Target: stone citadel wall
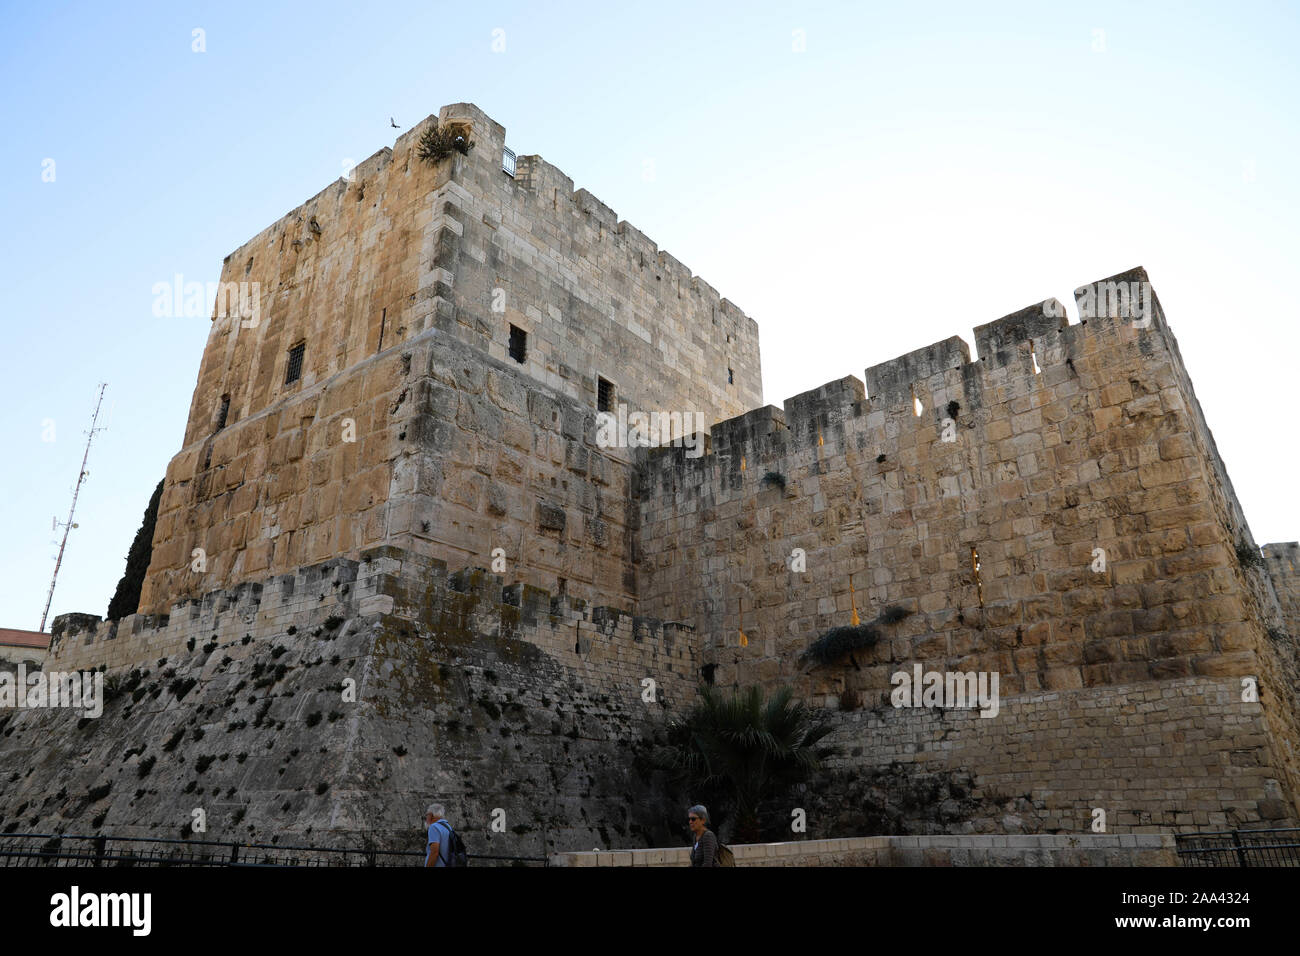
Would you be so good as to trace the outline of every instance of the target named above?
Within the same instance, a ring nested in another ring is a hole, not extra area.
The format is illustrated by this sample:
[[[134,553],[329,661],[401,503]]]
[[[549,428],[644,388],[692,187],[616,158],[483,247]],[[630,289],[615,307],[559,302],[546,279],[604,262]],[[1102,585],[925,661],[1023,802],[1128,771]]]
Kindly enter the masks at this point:
[[[365,552],[360,561],[336,560],[178,606],[167,619],[130,616],[116,625],[60,617],[55,654],[58,668],[108,666],[112,696],[97,720],[70,709],[21,709],[0,711],[0,832],[58,832],[248,840],[275,835],[275,841],[409,850],[420,845],[422,809],[433,799],[443,802],[474,853],[517,855],[674,841],[683,800],[634,760],[662,720],[690,702],[698,675],[688,628],[648,621],[525,587],[505,587],[501,578],[476,570],[450,573],[436,560],[386,546]],[[204,811],[206,830],[193,832],[194,810]]]
[[[640,694],[649,677],[666,703],[692,700],[698,678],[721,685],[794,683],[801,698],[832,713],[840,751],[805,797],[820,833],[1086,830],[1097,807],[1123,829],[1238,825],[1300,818],[1300,676],[1296,545],[1256,546],[1157,300],[1149,326],[1103,315],[1070,326],[1054,299],[975,329],[976,357],[955,337],[762,409],[756,325],[540,157],[519,157],[513,179],[500,168],[505,130],[470,105],[444,107],[440,120],[469,126],[476,149],[430,168],[413,157],[422,124],[228,257],[222,281],[256,281],[266,290],[256,325],[217,316],[205,352],[182,451],[169,464],[140,614],[119,623],[62,627],[48,668],[107,667],[119,674],[177,659],[217,696],[247,678],[238,662],[277,644],[318,665],[329,622],[356,638],[347,661],[384,679],[404,710],[377,701],[368,732],[384,745],[343,741],[358,807],[394,784],[360,771],[354,760],[403,746],[441,719],[442,665],[475,675],[456,690],[454,710],[509,711],[530,728],[502,765],[488,759],[516,729],[476,723],[476,735],[435,732],[409,782],[412,800],[427,772],[454,793],[458,768],[472,766],[526,794],[549,793],[556,773],[618,765],[623,787],[630,757],[656,725]],[[602,447],[594,415],[599,377],[635,410],[703,411],[711,424],[705,453]],[[917,663],[926,671],[998,673],[1001,713],[890,707],[892,675]],[[599,742],[573,758],[532,721],[559,699],[583,701],[583,736]],[[879,642],[823,666],[799,657],[825,631],[856,620],[877,626]],[[651,817],[630,818],[635,786],[593,814],[578,802],[573,834],[649,832]],[[303,379],[284,385],[288,347],[306,340]],[[342,803],[300,807],[303,821],[348,819]],[[524,363],[507,354],[510,325],[528,333]],[[281,794],[263,766],[250,790]],[[29,735],[13,759],[40,757]],[[1258,682],[1259,700],[1243,699],[1243,679]],[[1141,269],[1106,282],[1148,283]],[[181,808],[159,799],[159,821]]]
[[[495,556],[514,579],[598,604],[635,608],[633,474],[627,450],[598,445],[594,409],[526,378],[513,363],[493,360],[438,329],[428,329],[398,349],[388,350],[261,413],[228,426],[214,438],[206,469],[197,446],[183,452],[172,461],[155,529],[153,554],[140,605],[142,612],[166,613],[173,603],[339,556],[355,558],[360,550],[385,543],[444,559],[454,567],[492,567]]]
[[[475,149],[430,166],[415,155],[420,134],[436,121],[432,116],[377,154],[226,257],[221,282],[254,284],[261,292],[255,318],[218,308],[202,360],[182,449],[169,464],[140,609],[165,614],[170,602],[300,567],[388,540],[464,564],[485,563],[478,545],[501,534],[517,545],[535,523],[532,511],[557,505],[539,496],[523,504],[470,476],[435,477],[443,453],[410,453],[411,444],[444,435],[410,436],[410,346],[430,329],[487,353],[521,374],[493,377],[511,383],[505,402],[522,401],[533,386],[594,411],[599,377],[613,384],[613,399],[634,409],[688,411],[715,419],[739,413],[761,400],[757,325],[689,270],[540,157],[521,157],[513,178],[502,170],[505,129],[470,104],[457,104],[440,111],[441,122],[470,128]],[[619,564],[621,506],[589,527],[596,551],[613,548],[613,563],[571,551],[565,559],[546,547],[527,547],[533,583],[556,588],[563,577],[583,599],[633,606],[633,575]],[[520,461],[473,459],[467,464],[489,476],[500,463],[506,486],[540,480]],[[430,487],[447,492],[448,510],[411,519],[409,509]],[[545,461],[556,449],[534,448],[527,435],[513,430],[503,437],[522,453]],[[496,410],[454,409],[461,428],[480,429]],[[528,333],[522,365],[506,354],[512,324]],[[301,379],[285,384],[290,347],[305,342]],[[628,449],[609,448],[605,457],[629,462]],[[192,567],[195,547],[211,559]],[[518,526],[500,532],[505,514]],[[463,373],[477,376],[478,358]]]
[[[64,615],[56,620],[48,669],[89,670],[105,667],[111,674],[193,650],[192,645],[214,642],[229,647],[326,627],[327,623],[364,618],[414,624],[449,641],[464,644],[478,638],[507,638],[528,643],[582,674],[583,681],[603,693],[642,693],[644,677],[656,680],[656,701],[692,698],[699,678],[690,625],[637,616],[616,608],[602,607],[501,578],[477,567],[449,572],[443,561],[389,545],[364,551],[359,561],[336,559],[299,569],[295,574],[276,576],[177,604],[167,616],[135,614],[114,623],[91,615]]]
[[[793,682],[804,699],[869,715],[844,717],[845,765],[879,768],[898,761],[977,775],[976,797],[1022,798],[1043,827],[1079,827],[1093,807],[1109,807],[1130,824],[1224,823],[1297,817],[1294,637],[1279,643],[1268,631],[1282,620],[1277,588],[1287,583],[1240,564],[1236,546],[1252,541],[1159,307],[1148,328],[1105,316],[1070,325],[1054,299],[976,329],[977,361],[956,337],[866,370],[867,386],[851,377],[713,427],[711,454],[691,461],[677,449],[650,450],[641,488],[638,587],[642,607],[695,624],[720,684]],[[920,663],[925,671],[999,673],[1003,712],[994,719],[891,708],[892,675]],[[880,627],[880,642],[830,666],[804,666],[799,657],[817,635],[852,622],[853,609],[868,624],[892,606],[911,615]],[[1243,677],[1259,681],[1262,705],[1240,700]],[[1141,269],[1103,282],[1147,282]],[[1174,811],[1190,791],[1200,795],[1185,814]],[[793,550],[802,549],[807,570],[794,571]]]
[[[1300,543],[1296,542],[1265,544],[1262,551],[1269,577],[1273,584],[1284,623],[1281,629],[1291,635],[1300,635]]]
[[[795,682],[803,698],[832,709],[839,751],[805,801],[827,832],[1071,832],[1088,828],[1095,807],[1123,830],[1240,825],[1293,820],[1294,641],[1284,632],[1296,605],[1294,547],[1265,547],[1268,575],[1240,564],[1235,545],[1250,531],[1210,460],[1212,440],[1191,405],[1162,314],[1146,329],[1103,316],[1071,327],[1039,305],[977,329],[978,363],[955,339],[867,370],[873,396],[852,377],[713,427],[706,456],[691,460],[679,448],[641,451],[633,468],[594,446],[592,412],[432,329],[389,360],[407,365],[389,384],[410,391],[412,434],[440,436],[402,449],[440,476],[411,514],[479,514],[503,478],[548,466],[520,488],[521,500],[558,482],[575,484],[563,507],[513,514],[555,538],[510,549],[509,574],[456,577],[519,607],[550,608],[546,626],[516,635],[570,667],[583,660],[582,682],[629,693],[649,676],[669,699],[688,700],[705,671],[718,684]],[[445,600],[445,565],[418,552],[394,547],[341,612],[334,606],[357,572],[306,571],[178,606],[165,624],[142,617],[121,622],[132,641],[107,640],[112,624],[54,649],[61,667],[125,667],[178,652],[189,640],[234,640],[251,622],[262,636],[342,614],[389,615],[434,624],[426,609]],[[633,620],[605,611],[555,616],[559,606],[582,606],[517,581],[516,555],[551,544],[588,556],[597,552],[585,527],[605,510],[582,503],[612,485],[628,510],[618,532],[624,570],[636,575],[637,608],[684,625],[645,621],[608,635],[607,654],[581,655],[599,620]],[[998,671],[1003,709],[993,720],[965,710],[896,710],[887,704],[891,674],[918,662],[929,671]],[[808,669],[797,658],[817,634],[850,620],[854,604],[865,622],[890,605],[912,610],[874,647],[834,666]],[[671,650],[637,647],[638,628],[678,636]],[[465,634],[499,635],[501,618],[462,620]],[[937,809],[908,806],[920,788],[945,793]],[[1259,679],[1260,703],[1240,700],[1243,676]],[[804,548],[807,570],[795,573],[784,560],[793,548]],[[460,481],[482,487],[453,513]],[[1097,546],[1107,551],[1106,572],[1092,570]],[[956,441],[941,440],[950,417]]]

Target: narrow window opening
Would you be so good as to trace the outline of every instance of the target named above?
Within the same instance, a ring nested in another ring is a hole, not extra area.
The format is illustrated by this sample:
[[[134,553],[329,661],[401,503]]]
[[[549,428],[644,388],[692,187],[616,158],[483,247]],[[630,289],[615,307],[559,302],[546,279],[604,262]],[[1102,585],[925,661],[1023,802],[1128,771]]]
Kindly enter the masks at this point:
[[[924,406],[919,398],[916,394],[915,387],[911,385],[911,391],[915,416],[920,417],[922,414]]]
[[[290,349],[286,372],[285,384],[291,384],[301,378],[303,360],[305,349],[305,342],[295,345]]]
[[[977,596],[980,608],[984,606],[982,590],[982,582],[980,573],[981,565],[977,549],[971,545],[971,565],[975,583],[977,588]]]
[[[386,321],[386,307],[381,312],[381,323],[378,342],[377,353],[381,351],[384,337]]]
[[[512,324],[509,327],[509,354],[511,358],[521,365],[525,362],[526,352],[526,343],[527,335],[523,330]]]
[[[1031,358],[1035,375],[1042,373],[1037,360],[1036,352],[1033,344],[1031,340]]]
[[[603,378],[598,378],[598,411],[605,412],[609,412],[613,410],[614,402],[614,389],[613,384]]]
[[[222,396],[220,409],[216,426],[216,431],[220,431],[226,426],[231,399],[229,393]]]
[[[734,372],[732,368],[728,368],[728,384],[734,384]]]

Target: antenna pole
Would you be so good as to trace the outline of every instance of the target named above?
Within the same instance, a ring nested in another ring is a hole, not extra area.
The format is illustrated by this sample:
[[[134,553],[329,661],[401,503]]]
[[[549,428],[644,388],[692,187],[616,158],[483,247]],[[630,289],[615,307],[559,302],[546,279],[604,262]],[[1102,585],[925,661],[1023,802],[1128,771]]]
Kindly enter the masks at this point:
[[[59,550],[53,575],[47,596],[47,601],[42,615],[39,631],[43,633],[51,604],[69,533],[74,526],[73,519],[81,485],[86,478],[87,473],[86,468],[91,444],[98,429],[96,427],[106,383],[101,383],[90,430],[89,430],[78,479],[74,489],[71,506]]]

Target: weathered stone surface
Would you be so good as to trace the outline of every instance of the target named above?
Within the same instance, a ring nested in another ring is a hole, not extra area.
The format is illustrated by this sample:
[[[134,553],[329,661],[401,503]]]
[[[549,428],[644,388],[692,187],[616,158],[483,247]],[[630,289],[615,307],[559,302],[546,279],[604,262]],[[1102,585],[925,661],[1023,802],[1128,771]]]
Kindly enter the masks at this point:
[[[462,578],[453,592],[440,567],[396,549],[388,549],[357,565],[336,562],[273,582],[259,593],[214,594],[190,615],[174,615],[166,628],[132,631],[130,617],[112,642],[63,643],[60,655],[65,667],[96,653],[126,662],[108,675],[115,694],[97,720],[68,709],[22,709],[0,713],[0,832],[81,832],[310,843],[419,850],[423,809],[433,799],[445,803],[474,852],[534,856],[569,849],[663,843],[685,798],[639,772],[633,757],[672,711],[687,701],[697,676],[693,655],[677,628],[643,624],[636,636],[629,616],[597,626],[592,614],[538,591],[527,595],[524,605],[548,611],[527,623],[501,602],[501,579],[479,572]],[[381,596],[393,607],[395,594],[405,615],[363,612],[367,602]],[[652,703],[642,699],[645,675],[653,675],[662,691]],[[195,809],[204,811],[207,829],[201,836],[189,829]],[[496,809],[504,810],[505,832],[491,829]],[[574,652],[573,633],[584,634],[582,654]]]
[[[830,712],[837,752],[804,796],[814,834],[1084,831],[1099,806],[1120,831],[1293,821],[1300,817],[1300,566],[1296,544],[1256,547],[1158,301],[1142,322],[1116,312],[1148,278],[1138,269],[1078,290],[1085,320],[1071,326],[1054,298],[975,329],[977,357],[955,336],[771,406],[762,406],[756,324],[540,157],[519,157],[513,180],[499,168],[505,130],[467,103],[439,115],[469,126],[478,148],[432,167],[415,160],[413,145],[432,117],[231,255],[221,278],[260,282],[264,311],[253,325],[218,316],[204,353],[183,446],[168,468],[139,615],[114,625],[62,618],[46,666],[198,676],[183,700],[154,695],[90,730],[51,713],[9,716],[0,753],[33,771],[0,793],[4,825],[50,825],[81,817],[80,792],[129,774],[108,751],[147,713],[148,741],[269,699],[284,741],[232,727],[249,766],[205,736],[150,769],[173,775],[132,797],[115,783],[106,824],[183,826],[187,762],[211,755],[224,793],[249,794],[248,823],[273,829],[403,827],[430,787],[452,797],[477,827],[503,791],[530,809],[515,835],[542,847],[547,827],[607,846],[679,814],[632,780],[633,752],[655,724],[640,692],[647,677],[660,687],[656,707],[687,705],[702,675],[723,686],[793,684],[800,699]],[[935,672],[992,672],[1000,678],[1000,712],[890,706],[895,674],[916,666]],[[641,449],[600,439],[595,408],[603,395],[617,412],[699,413],[699,446]],[[304,700],[326,693],[306,676],[341,674],[347,660],[373,696],[295,735]],[[800,656],[824,632],[877,619],[874,643],[814,667]],[[908,844],[891,849],[895,863],[962,863],[975,851]],[[275,678],[293,697],[252,693],[279,646],[298,670]],[[345,624],[338,664],[309,638],[332,617]],[[290,348],[306,341],[302,379],[284,382]],[[512,326],[527,335],[523,362],[508,351]],[[1073,863],[1108,862],[1110,851],[1077,850]],[[568,803],[549,818],[540,808],[559,793]]]
[[[615,402],[635,411],[696,412],[710,424],[761,402],[758,331],[755,322],[553,166],[536,156],[519,156],[515,179],[501,170],[506,130],[471,104],[454,104],[407,131],[399,139],[227,256],[220,281],[259,289],[257,316],[217,313],[203,356],[182,449],[168,467],[141,609],[165,614],[170,602],[333,556],[356,557],[360,550],[385,539],[450,561],[486,561],[491,550],[532,534],[528,503],[502,513],[500,499],[451,476],[458,466],[492,474],[505,444],[546,463],[544,475],[519,475],[520,498],[532,497],[553,481],[629,485],[609,468],[628,469],[628,446],[595,450],[594,406],[601,377],[613,385]],[[596,563],[569,560],[551,547],[510,548],[511,567],[536,586],[554,588],[562,577],[569,593],[599,603],[633,604],[632,569],[617,566],[625,546]],[[433,165],[418,160],[415,147],[425,128],[437,121],[466,125],[476,149]],[[398,472],[408,455],[447,461],[446,486],[402,488]],[[305,342],[301,379],[286,384],[289,350]],[[528,336],[522,364],[508,354],[512,325]],[[388,507],[393,501],[411,502],[394,528]],[[430,518],[436,495],[446,495],[452,507]],[[565,440],[531,443],[535,431],[551,431]],[[224,428],[217,428],[224,397],[230,398]],[[193,566],[196,548],[207,556],[203,567]]]

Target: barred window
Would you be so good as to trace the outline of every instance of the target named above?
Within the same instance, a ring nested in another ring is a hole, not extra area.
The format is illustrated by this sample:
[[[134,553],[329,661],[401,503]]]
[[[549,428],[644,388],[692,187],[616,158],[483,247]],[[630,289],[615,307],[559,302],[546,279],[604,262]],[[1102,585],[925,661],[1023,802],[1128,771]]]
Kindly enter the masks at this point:
[[[305,342],[296,345],[290,348],[286,372],[285,385],[290,384],[301,378],[304,353],[305,349]]]
[[[521,364],[525,363],[526,351],[526,333],[521,329],[511,324],[509,327],[510,331],[509,340],[509,354],[512,359]]]
[[[613,384],[603,378],[598,377],[598,411],[603,412],[608,412],[613,409],[614,401],[614,388]]]

